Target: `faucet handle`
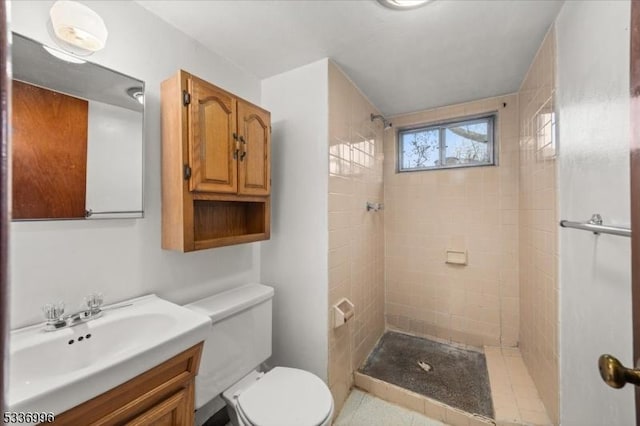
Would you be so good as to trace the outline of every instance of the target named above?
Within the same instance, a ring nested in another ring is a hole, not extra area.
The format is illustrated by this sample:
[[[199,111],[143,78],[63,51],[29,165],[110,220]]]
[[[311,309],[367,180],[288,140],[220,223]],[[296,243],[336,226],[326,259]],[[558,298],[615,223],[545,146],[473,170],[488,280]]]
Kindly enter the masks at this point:
[[[85,297],[85,302],[88,308],[92,311],[98,311],[102,305],[103,303],[103,294],[99,292],[95,293],[93,293]]]
[[[64,314],[65,310],[65,305],[63,301],[60,301],[55,303],[49,303],[42,306],[42,310],[47,321],[56,321],[61,319]]]

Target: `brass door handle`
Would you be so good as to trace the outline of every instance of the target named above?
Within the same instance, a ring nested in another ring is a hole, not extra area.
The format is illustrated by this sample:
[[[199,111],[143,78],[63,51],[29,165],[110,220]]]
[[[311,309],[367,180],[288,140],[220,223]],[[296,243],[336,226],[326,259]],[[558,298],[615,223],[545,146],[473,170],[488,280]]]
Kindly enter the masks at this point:
[[[632,369],[624,367],[620,361],[611,355],[605,354],[600,356],[598,363],[600,374],[603,380],[610,386],[614,388],[622,388],[627,383],[631,383],[640,387],[640,369]]]

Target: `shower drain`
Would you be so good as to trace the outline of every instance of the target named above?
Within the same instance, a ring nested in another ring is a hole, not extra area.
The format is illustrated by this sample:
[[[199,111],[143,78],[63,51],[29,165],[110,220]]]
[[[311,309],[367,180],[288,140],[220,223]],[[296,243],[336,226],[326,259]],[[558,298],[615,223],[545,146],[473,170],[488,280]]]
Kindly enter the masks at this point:
[[[432,365],[426,362],[422,361],[418,361],[418,366],[423,370],[426,372],[429,372],[433,370],[433,369]]]

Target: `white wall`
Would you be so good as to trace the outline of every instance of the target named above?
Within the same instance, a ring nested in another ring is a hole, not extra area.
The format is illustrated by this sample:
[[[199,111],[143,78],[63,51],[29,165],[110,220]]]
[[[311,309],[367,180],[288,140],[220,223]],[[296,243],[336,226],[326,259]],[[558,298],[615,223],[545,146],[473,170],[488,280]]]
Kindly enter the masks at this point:
[[[592,213],[601,213],[606,223],[627,226],[630,222],[629,177],[629,1],[573,1],[565,3],[557,20],[559,139],[559,205],[561,219],[587,220]],[[560,297],[561,423],[566,426],[635,425],[632,385],[618,391],[608,387],[598,375],[597,358],[604,353],[614,354],[627,366],[632,366],[632,339],[630,273],[630,239],[607,235],[596,236],[584,231],[564,229],[560,231]]]
[[[262,98],[264,107],[272,112],[272,176],[273,182],[272,199],[273,211],[271,240],[263,243],[261,257],[261,276],[264,283],[275,287],[273,323],[274,331],[272,363],[306,369],[327,380],[328,358],[328,155],[328,59],[319,61],[262,81]]]
[[[143,112],[95,101],[89,101],[88,116],[86,187],[86,209],[95,212],[120,211],[139,211],[143,209],[142,190],[142,158],[143,154],[142,135]],[[99,214],[91,217],[99,219],[118,216],[118,214],[107,215]],[[131,217],[136,217],[140,214],[132,214]]]
[[[87,4],[102,16],[109,30],[107,47],[93,56],[91,60],[146,82],[145,141],[145,218],[97,221],[14,223],[11,227],[10,253],[11,305],[11,326],[16,327],[40,321],[40,306],[48,301],[65,300],[72,310],[91,291],[104,291],[107,303],[153,292],[180,304],[246,282],[259,280],[259,244],[243,245],[185,254],[161,250],[160,167],[161,152],[160,115],[160,83],[182,68],[256,103],[260,101],[260,80],[221,57],[216,55],[133,2],[101,1]],[[52,1],[13,1],[11,7],[12,30],[47,44],[52,44],[46,25]]]

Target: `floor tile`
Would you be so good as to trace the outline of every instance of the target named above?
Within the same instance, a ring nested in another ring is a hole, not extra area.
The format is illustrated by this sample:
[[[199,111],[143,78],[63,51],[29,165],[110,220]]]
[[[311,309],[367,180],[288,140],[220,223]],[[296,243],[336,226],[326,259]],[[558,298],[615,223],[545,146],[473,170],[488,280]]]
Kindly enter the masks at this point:
[[[340,414],[344,421],[350,421],[353,417],[356,412],[364,399],[365,393],[356,389],[352,390],[344,404]]]
[[[333,426],[446,426],[445,424],[375,397],[359,390],[353,389],[349,395],[342,409]]]

